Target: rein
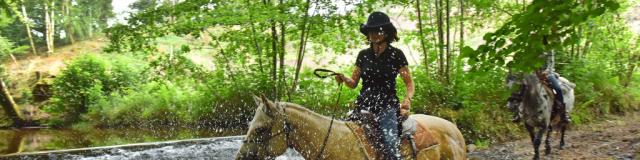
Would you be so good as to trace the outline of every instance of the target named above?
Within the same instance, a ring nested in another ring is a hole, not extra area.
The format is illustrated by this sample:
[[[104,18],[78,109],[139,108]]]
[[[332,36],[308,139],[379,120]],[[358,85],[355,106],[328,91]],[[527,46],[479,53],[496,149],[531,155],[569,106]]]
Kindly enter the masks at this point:
[[[333,123],[335,119],[335,111],[338,105],[339,105],[339,101],[341,96],[342,83],[339,83],[338,86],[338,97],[337,97],[335,106],[337,106],[333,108],[332,116],[329,127],[327,133],[325,137],[319,153],[317,154],[316,159],[320,159],[326,147],[332,128]],[[330,70],[318,68],[314,70],[314,74],[318,77],[323,79],[332,76],[334,76],[339,75],[335,72]],[[325,75],[321,74],[321,72],[325,72]]]
[[[318,77],[323,79],[331,76],[334,76],[339,75],[335,72],[327,69],[323,69],[319,68],[317,69],[315,69],[313,73]]]

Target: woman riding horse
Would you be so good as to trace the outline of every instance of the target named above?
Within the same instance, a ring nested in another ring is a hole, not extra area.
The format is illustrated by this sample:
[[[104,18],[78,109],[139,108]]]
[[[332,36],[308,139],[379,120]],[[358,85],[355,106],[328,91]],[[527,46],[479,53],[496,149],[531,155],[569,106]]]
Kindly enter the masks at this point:
[[[337,75],[335,80],[339,83],[344,82],[349,88],[355,88],[358,84],[361,77],[363,79],[362,88],[356,102],[358,108],[355,110],[365,110],[371,112],[376,118],[379,133],[382,137],[382,142],[385,159],[401,159],[399,148],[400,142],[398,127],[399,123],[398,119],[399,115],[406,117],[409,111],[410,103],[414,93],[414,88],[407,62],[405,56],[401,50],[392,46],[391,43],[398,40],[397,31],[387,15],[381,12],[373,12],[369,16],[366,24],[362,24],[359,31],[366,36],[371,48],[364,49],[359,52],[351,78],[346,77],[342,74]],[[407,88],[407,93],[400,105],[396,92],[396,76],[400,74]]]
[[[561,122],[566,123],[570,123],[570,118],[567,113],[566,109],[566,105],[564,101],[563,91],[562,90],[558,79],[558,75],[555,71],[554,66],[555,68],[555,53],[553,50],[544,54],[546,56],[546,60],[544,64],[536,73],[539,76],[545,77],[550,87],[554,90],[555,94],[555,102],[554,102],[558,109],[556,110],[560,113]],[[515,93],[512,93],[511,97],[509,97],[508,102],[521,102],[523,92],[525,87],[521,87],[519,92]],[[514,114],[512,122],[520,122],[520,117],[518,113],[517,114],[518,109],[517,103],[509,104],[509,108]],[[546,46],[548,42],[547,36],[543,36],[543,44]],[[515,78],[509,73],[508,79]]]

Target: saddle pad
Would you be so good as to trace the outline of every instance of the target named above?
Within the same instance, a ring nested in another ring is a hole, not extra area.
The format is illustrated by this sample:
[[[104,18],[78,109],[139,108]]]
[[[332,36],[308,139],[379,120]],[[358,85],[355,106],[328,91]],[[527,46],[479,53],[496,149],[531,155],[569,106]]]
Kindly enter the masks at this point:
[[[410,116],[406,121],[411,121],[406,125],[412,125],[411,129],[407,130],[413,133],[414,141],[418,150],[420,150],[439,144],[437,140],[433,134],[428,128],[426,124],[420,122]],[[363,129],[359,124],[352,122],[347,122],[346,124],[348,127],[354,134],[362,144],[362,149],[366,152],[369,157],[377,157],[377,151],[374,147],[373,143],[369,141],[366,134]],[[402,146],[409,145],[411,144],[404,137],[402,140]],[[406,129],[403,129],[403,135],[405,132]],[[403,123],[404,128],[405,123]]]
[[[412,135],[416,132],[417,120],[416,122],[415,118],[409,117],[402,123],[402,135],[403,137],[408,135]]]
[[[438,142],[432,131],[431,131],[425,123],[429,122],[419,121],[416,120],[416,130],[414,134],[413,135],[415,144],[418,149],[419,150],[438,144]],[[412,119],[410,115],[409,119]]]
[[[368,159],[375,159],[376,155],[376,149],[375,149],[373,144],[369,141],[365,133],[364,134],[364,129],[357,124],[352,122],[347,122],[346,124],[347,126],[357,138],[360,142],[361,146],[360,147],[361,150],[364,150],[367,155],[367,157],[371,157]]]

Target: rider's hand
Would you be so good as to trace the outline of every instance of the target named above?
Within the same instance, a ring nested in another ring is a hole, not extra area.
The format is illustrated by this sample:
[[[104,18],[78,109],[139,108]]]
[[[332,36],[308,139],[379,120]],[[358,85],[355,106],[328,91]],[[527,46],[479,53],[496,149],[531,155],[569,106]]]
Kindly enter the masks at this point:
[[[409,115],[410,113],[408,109],[402,109],[401,107],[400,112],[400,116],[406,119]]]
[[[406,118],[407,117],[408,117],[410,110],[410,103],[411,105],[410,99],[405,98],[400,107],[400,112],[401,116]]]
[[[339,84],[343,82],[345,82],[346,77],[342,74],[341,73],[337,73],[337,75],[335,77],[337,83]]]

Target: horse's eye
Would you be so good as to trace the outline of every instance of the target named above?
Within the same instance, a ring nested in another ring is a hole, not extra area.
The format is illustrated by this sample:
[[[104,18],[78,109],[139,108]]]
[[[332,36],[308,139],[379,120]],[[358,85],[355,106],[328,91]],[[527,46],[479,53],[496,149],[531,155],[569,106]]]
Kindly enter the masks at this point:
[[[262,128],[256,128],[255,131],[257,135],[264,135],[268,133],[269,133],[270,129],[269,131],[269,128],[264,128],[260,127]]]

